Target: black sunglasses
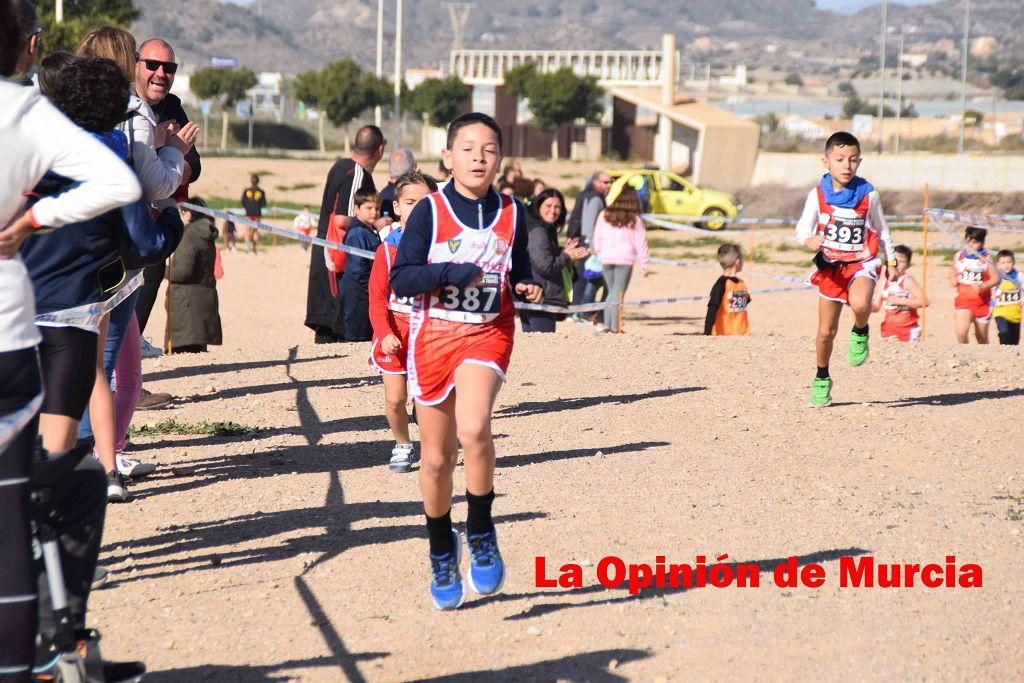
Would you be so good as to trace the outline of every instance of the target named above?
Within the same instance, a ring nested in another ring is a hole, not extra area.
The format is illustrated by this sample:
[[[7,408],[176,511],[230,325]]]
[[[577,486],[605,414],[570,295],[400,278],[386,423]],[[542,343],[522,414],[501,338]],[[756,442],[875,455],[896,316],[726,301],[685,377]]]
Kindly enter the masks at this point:
[[[166,74],[171,75],[175,74],[179,65],[173,62],[169,62],[152,59],[143,59],[136,53],[136,62],[143,62],[149,71],[157,72],[162,66]]]

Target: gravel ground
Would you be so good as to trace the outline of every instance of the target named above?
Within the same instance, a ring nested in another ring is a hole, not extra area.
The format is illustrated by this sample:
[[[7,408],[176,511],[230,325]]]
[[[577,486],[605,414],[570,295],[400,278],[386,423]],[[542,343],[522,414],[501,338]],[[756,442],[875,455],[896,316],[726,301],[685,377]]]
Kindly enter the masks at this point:
[[[366,363],[367,344],[315,346],[303,320],[308,254],[290,245],[258,255],[227,253],[220,291],[226,343],[207,354],[145,360],[147,387],[180,397],[169,409],[137,414],[136,426],[172,419],[185,423],[233,421],[256,431],[237,436],[151,435],[133,439],[133,455],[159,464],[158,473],[132,487],[133,502],[110,507],[102,563],[112,571],[110,585],[94,594],[91,613],[109,659],[144,659],[152,681],[410,680],[415,679],[665,680],[734,678],[1017,679],[1024,677],[1021,556],[1024,473],[1015,436],[1024,410],[1020,349],[952,345],[949,288],[938,288],[922,346],[874,343],[870,362],[855,370],[844,363],[845,338],[837,343],[835,406],[820,411],[806,407],[813,368],[814,297],[809,291],[756,296],[750,309],[754,336],[744,339],[702,338],[703,303],[662,306],[627,311],[624,335],[598,337],[588,328],[565,322],[554,335],[518,335],[510,376],[495,415],[498,452],[495,513],[510,574],[500,595],[473,597],[456,613],[438,613],[428,601],[425,533],[415,476],[391,474],[385,466],[391,445],[382,411],[382,387]],[[632,563],[685,562],[727,554],[729,560],[760,565],[760,588],[647,589],[636,596],[599,586],[595,566],[607,555]],[[978,563],[984,570],[983,589],[841,588],[839,557],[873,555],[879,563]],[[705,294],[716,276],[711,270],[661,267],[632,286],[628,297]],[[780,588],[773,584],[772,567],[791,556],[823,565],[827,578],[822,588]],[[583,567],[582,589],[537,588],[536,557],[546,557],[549,574],[570,561]],[[466,518],[461,469],[456,474],[455,521]],[[159,306],[147,333],[160,338],[165,320]],[[753,276],[753,288],[782,286]]]

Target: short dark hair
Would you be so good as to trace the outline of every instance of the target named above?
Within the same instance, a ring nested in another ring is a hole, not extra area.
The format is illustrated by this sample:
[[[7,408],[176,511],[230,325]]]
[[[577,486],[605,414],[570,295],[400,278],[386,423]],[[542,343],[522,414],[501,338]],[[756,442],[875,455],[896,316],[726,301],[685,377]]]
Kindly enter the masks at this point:
[[[382,146],[386,144],[384,135],[380,128],[374,125],[366,125],[359,129],[356,134],[354,139],[353,148],[357,153],[369,154],[374,153]]]
[[[560,204],[561,210],[559,218],[552,224],[556,231],[560,231],[566,222],[567,214],[564,196],[560,191],[554,188],[546,188],[531,199],[530,203],[527,209],[529,215],[538,220],[543,220],[539,213],[541,205],[546,201],[552,197],[557,198]]]
[[[24,44],[24,36],[16,7],[14,3],[18,0],[0,0],[0,76],[11,76],[14,72]]]
[[[983,244],[984,244],[987,237],[987,231],[986,229],[974,226],[968,226],[965,230],[965,239],[975,240]]]
[[[31,0],[15,0],[17,5],[18,17],[20,24],[20,30],[25,40],[34,33],[38,27],[38,15],[35,7]]]
[[[446,146],[448,150],[452,150],[458,131],[470,125],[479,124],[484,125],[492,130],[496,135],[498,140],[499,150],[503,145],[503,138],[501,129],[497,122],[489,115],[479,112],[470,112],[459,116],[450,123],[447,132],[447,139]]]
[[[70,53],[63,51],[56,51],[49,55],[40,62],[37,73],[39,88],[43,95],[52,99],[52,94],[57,92],[60,88],[61,76],[67,65],[79,59]]]
[[[1015,256],[1013,251],[1008,249],[1003,249],[998,251],[996,257],[997,262],[1001,258],[1007,257],[1015,261]]]
[[[394,195],[396,200],[400,198],[405,188],[414,185],[425,185],[432,193],[437,191],[437,182],[430,176],[424,174],[417,170],[404,173],[395,180],[394,191]]]
[[[360,189],[355,194],[353,198],[353,206],[358,206],[370,202],[380,205],[381,201],[380,195],[374,190]]]
[[[60,87],[50,97],[56,107],[77,125],[90,132],[103,133],[113,130],[125,117],[129,99],[129,85],[117,64],[108,59],[86,57],[77,59],[65,65],[59,76]]]
[[[742,259],[742,252],[740,246],[734,243],[725,243],[720,246],[717,252],[717,259],[720,265],[723,269],[732,267],[738,261]]]
[[[844,131],[840,131],[831,135],[827,140],[825,144],[825,153],[828,154],[833,148],[851,146],[861,149],[861,145],[858,139],[853,135]]]
[[[894,247],[894,252],[905,257],[909,265],[912,260],[912,249],[906,245],[901,244]]]

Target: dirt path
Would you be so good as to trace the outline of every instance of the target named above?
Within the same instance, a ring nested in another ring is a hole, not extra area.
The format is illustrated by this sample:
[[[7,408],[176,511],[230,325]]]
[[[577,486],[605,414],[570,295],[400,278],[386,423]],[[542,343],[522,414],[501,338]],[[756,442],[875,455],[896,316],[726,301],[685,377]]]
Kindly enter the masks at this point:
[[[135,438],[134,455],[160,464],[159,474],[133,487],[134,502],[110,508],[102,563],[112,570],[112,584],[93,596],[93,618],[110,659],[145,659],[153,681],[407,680],[436,677],[606,681],[710,678],[1020,679],[1024,674],[1022,522],[1024,478],[1016,436],[1024,409],[1020,349],[952,346],[948,294],[938,288],[928,343],[919,347],[874,344],[870,363],[857,370],[835,361],[835,407],[816,411],[806,407],[813,364],[814,296],[807,292],[754,296],[752,338],[710,339],[695,335],[703,321],[703,303],[656,307],[628,313],[625,335],[597,337],[586,328],[563,322],[555,335],[518,335],[510,381],[499,396],[496,516],[510,575],[500,596],[470,601],[457,613],[439,613],[428,603],[425,536],[415,476],[391,474],[385,467],[391,444],[382,413],[382,389],[366,364],[366,345],[315,346],[303,326],[307,254],[290,245],[257,256],[227,253],[220,291],[226,343],[209,354],[144,361],[148,387],[182,397],[168,410],[139,414],[135,423],[231,421],[259,430],[242,436],[160,435]],[[651,564],[659,554],[685,564],[727,553],[730,561],[760,563],[760,588],[647,590],[636,596],[596,585],[595,566],[605,555]],[[941,563],[948,555],[983,566],[984,589],[840,589],[838,557],[872,555],[880,562]],[[635,281],[629,297],[705,293],[715,278],[712,271],[659,267],[649,279]],[[824,565],[828,582],[820,589],[774,587],[770,568],[791,555]],[[565,590],[535,587],[535,557],[546,556],[549,569],[571,561],[583,566],[585,588]],[[155,311],[149,333],[161,336],[163,309]],[[453,517],[463,522],[466,505],[460,496]]]

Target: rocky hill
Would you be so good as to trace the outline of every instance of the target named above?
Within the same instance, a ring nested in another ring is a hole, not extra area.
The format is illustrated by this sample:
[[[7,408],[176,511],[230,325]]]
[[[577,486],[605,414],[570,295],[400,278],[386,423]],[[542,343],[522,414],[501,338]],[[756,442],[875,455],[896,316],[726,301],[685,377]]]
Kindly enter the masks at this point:
[[[714,46],[732,44],[749,55],[766,41],[791,42],[813,53],[853,55],[871,50],[877,42],[879,8],[875,5],[849,17],[816,8],[813,0],[691,0],[684,4],[659,0],[635,0],[625,3],[602,0],[525,0],[515,3],[478,2],[471,12],[465,36],[468,47],[496,47],[634,49],[656,48],[664,31],[676,33],[683,47],[699,36],[711,36]],[[204,65],[211,56],[232,56],[254,69],[296,72],[347,55],[368,66],[375,63],[376,0],[238,0],[246,5],[227,4],[214,0],[136,0],[143,14],[134,30],[141,35],[162,35],[177,45],[186,68]],[[447,59],[453,38],[448,13],[440,0],[410,0],[405,3],[405,59],[408,66],[432,67]],[[890,3],[890,26],[931,41],[947,38],[959,41],[962,22],[962,0],[947,0],[933,5],[906,6]],[[974,0],[972,35],[992,35],[1007,54],[1024,52],[1024,4],[1019,0]],[[394,26],[394,1],[388,0],[386,11],[386,42],[391,48]],[[832,37],[840,27],[844,38],[838,44]]]

